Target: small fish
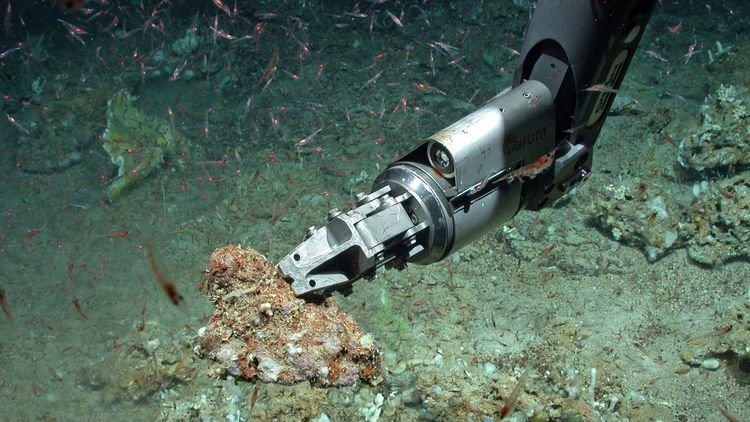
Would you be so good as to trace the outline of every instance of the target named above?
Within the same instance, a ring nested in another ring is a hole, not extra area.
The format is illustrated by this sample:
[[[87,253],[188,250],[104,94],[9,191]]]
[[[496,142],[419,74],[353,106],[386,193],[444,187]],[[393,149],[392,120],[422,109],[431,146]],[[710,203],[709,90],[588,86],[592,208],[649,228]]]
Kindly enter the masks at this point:
[[[608,85],[603,83],[599,84],[596,84],[584,89],[584,91],[596,92],[611,93],[617,93],[617,89],[615,89]]]
[[[158,264],[150,241],[147,241],[144,245],[147,251],[150,267],[158,283],[173,304],[177,306],[184,306],[184,298],[178,291],[175,284],[167,277]]]

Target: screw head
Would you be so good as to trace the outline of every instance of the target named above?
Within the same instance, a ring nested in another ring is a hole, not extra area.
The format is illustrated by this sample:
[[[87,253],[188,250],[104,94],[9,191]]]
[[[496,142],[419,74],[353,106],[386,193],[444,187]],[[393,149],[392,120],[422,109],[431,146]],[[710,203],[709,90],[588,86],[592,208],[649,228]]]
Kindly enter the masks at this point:
[[[444,150],[440,150],[436,152],[435,157],[439,164],[444,168],[449,166],[450,164],[450,159]]]
[[[341,214],[341,212],[338,208],[334,208],[328,211],[328,219],[331,220]]]

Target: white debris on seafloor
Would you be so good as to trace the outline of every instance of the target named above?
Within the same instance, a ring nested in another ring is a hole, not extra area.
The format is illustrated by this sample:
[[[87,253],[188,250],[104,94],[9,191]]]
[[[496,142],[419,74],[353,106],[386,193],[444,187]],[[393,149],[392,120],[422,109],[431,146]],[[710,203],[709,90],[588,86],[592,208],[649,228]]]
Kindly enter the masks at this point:
[[[361,408],[360,410],[364,418],[364,422],[377,422],[381,415],[385,399],[381,393],[377,393],[374,398],[372,403],[368,406]]]

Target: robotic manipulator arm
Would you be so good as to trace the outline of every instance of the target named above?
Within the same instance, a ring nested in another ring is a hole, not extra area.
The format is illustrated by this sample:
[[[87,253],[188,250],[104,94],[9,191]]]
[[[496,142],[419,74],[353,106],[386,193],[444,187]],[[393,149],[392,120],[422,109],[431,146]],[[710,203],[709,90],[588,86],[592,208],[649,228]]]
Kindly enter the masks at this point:
[[[521,209],[538,210],[553,202],[587,177],[591,167],[593,147],[657,0],[540,0],[530,20],[513,86],[506,89],[475,111],[431,136],[411,151],[391,164],[376,179],[370,194],[357,194],[355,208],[346,212],[332,209],[324,226],[308,229],[305,240],[277,265],[290,282],[296,295],[309,298],[322,297],[333,291],[350,292],[352,282],[362,277],[373,277],[377,268],[383,266],[403,269],[407,263],[428,264],[438,261],[512,218]]]

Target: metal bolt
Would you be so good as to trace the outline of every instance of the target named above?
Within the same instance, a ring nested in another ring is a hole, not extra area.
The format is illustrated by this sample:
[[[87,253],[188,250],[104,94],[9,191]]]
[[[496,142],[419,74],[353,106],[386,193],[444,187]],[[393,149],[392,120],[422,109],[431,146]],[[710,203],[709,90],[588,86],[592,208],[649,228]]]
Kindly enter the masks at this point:
[[[449,166],[450,164],[450,159],[446,153],[442,150],[438,150],[435,155],[435,157],[439,165],[444,168]]]
[[[389,196],[386,196],[381,199],[381,206],[388,207],[395,205],[396,203],[395,199]]]
[[[338,208],[334,208],[328,211],[328,219],[331,220],[341,214],[341,212]]]
[[[530,99],[532,97],[531,93],[527,92],[523,92],[522,96],[526,99]]]
[[[317,230],[315,226],[310,226],[306,231],[305,239],[310,238]]]

